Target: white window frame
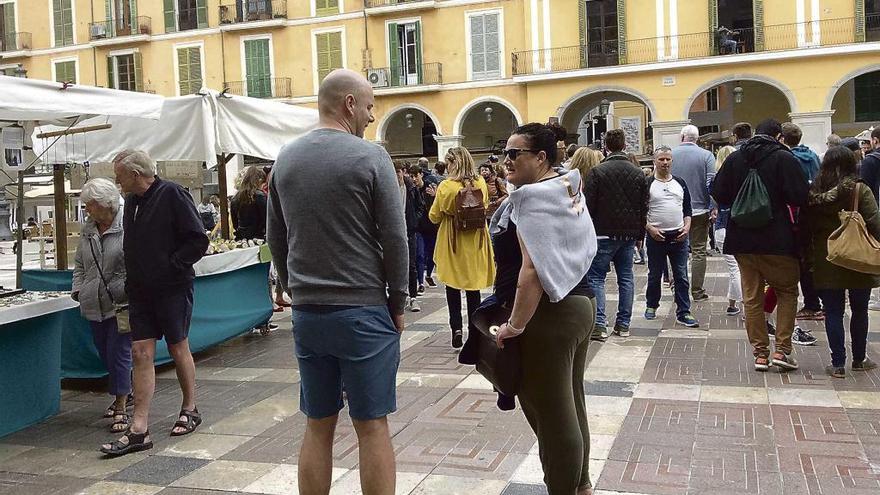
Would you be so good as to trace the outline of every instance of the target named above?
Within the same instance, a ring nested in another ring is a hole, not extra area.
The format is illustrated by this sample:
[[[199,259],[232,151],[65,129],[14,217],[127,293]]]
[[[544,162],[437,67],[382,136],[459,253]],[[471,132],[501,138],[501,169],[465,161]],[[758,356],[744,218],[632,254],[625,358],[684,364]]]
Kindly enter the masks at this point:
[[[52,48],[62,48],[57,45],[55,37],[54,26],[54,9],[53,0],[48,0],[49,24],[49,30],[52,42]],[[77,39],[77,23],[76,6],[77,0],[71,0],[71,18],[73,27],[72,30],[72,46],[76,46],[78,44]],[[16,4],[16,29],[18,29],[18,7]]]
[[[241,73],[244,89],[244,95],[247,96],[247,79],[245,42],[267,39],[269,51],[270,79],[275,78],[274,50],[273,43],[273,38],[271,33],[265,34],[242,36],[240,39],[240,55]],[[270,89],[272,98],[274,98],[274,85]]]
[[[174,44],[172,47],[173,55],[173,66],[175,93],[176,96],[181,96],[180,91],[180,85],[179,62],[178,49],[199,48],[200,52],[200,68],[202,76],[203,86],[205,88],[207,80],[204,41],[197,41],[195,42],[187,42]]]
[[[310,0],[310,17],[317,17],[317,11],[316,0]],[[344,8],[344,4],[345,0],[339,0],[339,12],[334,15],[339,15],[345,13]]]
[[[317,60],[317,49],[316,36],[320,34],[339,32],[341,33],[342,55],[342,68],[348,68],[347,55],[347,42],[345,26],[330,27],[332,28],[315,29],[311,30],[310,34],[311,42],[312,62],[313,84],[313,94],[317,95],[320,82],[319,83]]]
[[[14,63],[12,64],[0,64],[0,72],[4,72],[9,69],[17,69],[19,65],[20,64]],[[854,90],[852,93],[854,94]],[[853,96],[853,100],[854,102],[854,98]]]
[[[118,64],[115,57],[138,54],[141,51],[137,48],[133,48],[129,49],[125,49],[115,50],[108,52],[107,57],[113,60],[107,62],[115,64],[113,71],[114,77],[117,79],[114,81],[108,81],[108,85],[112,84],[114,89],[119,89],[119,73]],[[79,73],[77,72],[77,77],[79,77]],[[77,66],[77,71],[80,69]],[[142,85],[145,82],[141,81]]]
[[[465,36],[466,50],[466,77],[467,81],[475,81],[472,62],[472,37],[470,23],[470,18],[490,14],[497,14],[499,19],[498,27],[499,39],[499,76],[495,78],[477,79],[482,80],[504,79],[506,75],[505,40],[504,21],[504,8],[495,8],[491,9],[486,9],[466,11],[464,15],[465,28],[466,32]]]
[[[388,33],[390,24],[394,24],[401,25],[399,24],[419,23],[422,35],[424,32],[422,18],[420,17],[402,18],[400,19],[386,20],[384,24],[384,32],[385,46],[384,53],[386,57],[386,65],[390,67],[391,58],[390,47],[390,41]],[[424,63],[424,54],[421,54],[423,65]],[[423,49],[424,44],[423,39],[421,44]]]
[[[77,55],[71,57],[55,58],[51,59],[51,79],[54,83],[57,78],[56,64],[61,63],[69,62],[73,61],[75,64],[75,72],[76,84],[81,84],[80,73],[80,66]]]

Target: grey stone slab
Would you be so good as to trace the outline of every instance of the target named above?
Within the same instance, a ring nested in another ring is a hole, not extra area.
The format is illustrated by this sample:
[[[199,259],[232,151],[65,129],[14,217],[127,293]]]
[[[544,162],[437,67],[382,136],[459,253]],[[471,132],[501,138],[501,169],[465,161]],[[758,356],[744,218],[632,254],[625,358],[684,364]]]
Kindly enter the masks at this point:
[[[0,495],[73,495],[95,483],[95,479],[84,479],[67,476],[54,476],[4,472],[0,470]]]
[[[621,397],[632,397],[634,390],[633,383],[612,381],[584,381],[585,395],[596,396]]]
[[[170,487],[158,492],[158,495],[218,495],[227,494],[231,492],[197,489],[188,488]],[[243,495],[255,495],[244,492],[235,492],[236,494]]]
[[[201,459],[182,457],[170,457],[154,455],[138,463],[131,466],[108,478],[113,481],[126,481],[144,483],[162,486],[166,486],[211,462]]]
[[[547,488],[541,484],[511,483],[509,483],[501,494],[502,495],[547,495],[548,493]]]

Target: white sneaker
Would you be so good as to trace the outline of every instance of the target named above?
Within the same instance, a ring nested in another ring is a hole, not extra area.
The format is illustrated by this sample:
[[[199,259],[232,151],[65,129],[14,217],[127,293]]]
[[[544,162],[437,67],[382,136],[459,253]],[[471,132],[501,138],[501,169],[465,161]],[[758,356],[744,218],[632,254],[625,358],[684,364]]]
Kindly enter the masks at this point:
[[[869,304],[868,309],[871,310],[876,311],[880,311],[880,300],[876,300],[878,301],[871,301]]]
[[[417,299],[418,298],[409,298],[408,308],[410,312],[420,312],[421,310],[420,305]]]

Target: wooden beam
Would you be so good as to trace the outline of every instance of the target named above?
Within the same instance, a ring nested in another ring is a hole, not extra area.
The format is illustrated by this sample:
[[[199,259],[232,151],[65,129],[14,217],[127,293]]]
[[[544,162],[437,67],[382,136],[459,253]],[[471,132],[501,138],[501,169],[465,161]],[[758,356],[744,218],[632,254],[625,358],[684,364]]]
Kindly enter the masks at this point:
[[[111,124],[101,124],[98,125],[54,131],[38,134],[36,138],[40,139],[79,134],[113,128]]]
[[[224,239],[230,239],[229,210],[229,206],[227,180],[226,165],[234,156],[234,154],[225,154],[217,155],[218,161],[217,165],[218,171],[218,180],[220,207],[220,214],[221,236]]]
[[[65,180],[65,164],[53,164],[53,171],[54,199],[54,217],[55,223],[54,227],[55,237],[54,241],[55,247],[56,269],[60,271],[68,269],[67,250],[67,218],[66,203]]]

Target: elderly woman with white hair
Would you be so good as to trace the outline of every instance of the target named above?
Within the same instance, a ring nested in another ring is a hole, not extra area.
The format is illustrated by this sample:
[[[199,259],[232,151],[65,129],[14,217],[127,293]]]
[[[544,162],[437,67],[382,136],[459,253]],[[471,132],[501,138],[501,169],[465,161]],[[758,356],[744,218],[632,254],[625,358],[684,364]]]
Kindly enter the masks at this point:
[[[116,398],[105,413],[105,417],[113,417],[111,432],[124,432],[130,426],[130,418],[127,412],[127,403],[131,403],[131,368],[132,364],[131,349],[132,341],[129,333],[120,333],[116,316],[116,306],[126,302],[123,244],[122,211],[120,207],[120,193],[112,181],[102,178],[96,178],[87,182],[82,188],[81,197],[88,215],[84,223],[76,253],[73,277],[72,297],[80,303],[80,313],[91,325],[94,342],[102,361],[109,373],[109,393]]]

